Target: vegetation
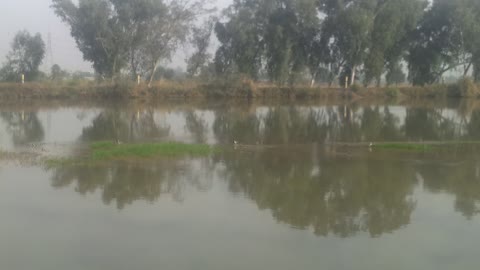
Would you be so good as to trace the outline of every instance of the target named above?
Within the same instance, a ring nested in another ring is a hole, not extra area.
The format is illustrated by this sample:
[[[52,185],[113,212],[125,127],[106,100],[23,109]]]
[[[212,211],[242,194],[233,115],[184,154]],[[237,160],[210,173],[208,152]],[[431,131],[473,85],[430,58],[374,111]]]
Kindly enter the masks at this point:
[[[158,156],[176,157],[188,155],[193,156],[202,156],[210,154],[212,152],[212,148],[208,145],[198,144],[168,143],[156,143],[134,144],[116,144],[112,142],[98,142],[91,145],[92,150],[91,157],[95,160],[121,159],[124,158],[146,158]]]
[[[144,159],[149,159],[161,157],[174,158],[189,156],[198,157],[207,156],[215,151],[214,147],[203,144],[187,144],[171,142],[165,143],[153,143],[131,144],[119,144],[108,141],[96,142],[91,144],[87,156],[71,157],[49,158],[43,161],[43,164],[48,168],[54,168],[66,166],[77,166],[94,165],[102,161],[121,160]],[[2,152],[0,152],[0,159],[2,155]]]
[[[38,78],[39,74],[39,67],[41,64],[45,55],[45,44],[40,34],[32,35],[26,31],[21,31],[16,34],[11,45],[11,50],[7,57],[6,62],[0,70],[0,80],[10,82],[21,82],[21,74],[25,75],[25,79],[31,81]]]
[[[338,88],[349,87],[356,94],[361,96],[374,91],[376,96],[398,97],[405,96],[429,96],[478,97],[477,83],[480,79],[480,4],[477,0],[300,0],[235,0],[220,16],[209,9],[206,0],[79,0],[53,0],[52,9],[70,27],[71,33],[85,59],[92,63],[97,81],[103,84],[109,83],[131,91],[139,75],[148,87],[154,89],[157,80],[188,80],[203,86],[195,88],[195,92],[201,92],[204,85],[213,86],[209,92],[217,96],[231,96],[237,86],[254,86],[233,96],[254,96],[255,89],[268,85],[268,89],[276,87],[279,94],[288,87],[288,94],[298,89],[298,97],[320,96],[316,91],[306,91],[307,86],[317,89],[325,86]],[[25,73],[28,81],[41,78],[38,68],[45,53],[45,46],[39,34],[33,37],[21,31],[14,40],[11,52],[1,73],[1,80],[17,81],[20,73]],[[192,53],[187,57],[187,72],[161,67],[170,60],[179,47],[189,43]],[[69,80],[68,74],[57,65],[53,65],[49,78],[57,83]],[[443,86],[445,77],[462,77],[458,84]],[[211,39],[214,33],[219,42],[214,55],[210,55]],[[404,91],[407,80],[416,87]],[[398,91],[381,86],[395,86]]]
[[[150,0],[130,1],[108,0],[81,0],[76,4],[70,0],[54,0],[52,6],[58,16],[70,26],[71,32],[86,60],[93,62],[93,67],[98,76],[102,78],[116,78],[122,70],[126,69],[135,77],[141,74],[149,77],[149,85],[153,80],[156,70],[161,61],[168,60],[179,46],[186,41],[194,22],[198,16],[204,13],[203,2]]]

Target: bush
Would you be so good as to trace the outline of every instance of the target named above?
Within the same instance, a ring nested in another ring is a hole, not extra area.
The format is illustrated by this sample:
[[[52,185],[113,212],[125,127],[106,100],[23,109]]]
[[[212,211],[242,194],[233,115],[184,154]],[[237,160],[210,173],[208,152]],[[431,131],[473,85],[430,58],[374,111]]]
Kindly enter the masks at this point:
[[[362,91],[363,90],[365,89],[360,85],[358,84],[353,84],[350,86],[350,90],[355,93],[358,93]]]
[[[387,88],[386,91],[386,96],[390,98],[397,98],[400,94],[400,90],[397,88]]]
[[[453,97],[477,97],[479,93],[479,89],[475,83],[472,79],[467,77],[463,77],[457,81],[457,83],[450,85],[448,91],[448,96]]]

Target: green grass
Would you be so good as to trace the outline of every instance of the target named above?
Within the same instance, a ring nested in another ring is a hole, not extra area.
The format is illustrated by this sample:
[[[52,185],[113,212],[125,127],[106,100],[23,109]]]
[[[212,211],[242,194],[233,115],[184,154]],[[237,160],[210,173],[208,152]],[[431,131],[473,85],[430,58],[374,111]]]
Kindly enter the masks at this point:
[[[155,143],[133,144],[116,144],[112,142],[98,142],[91,145],[92,152],[91,153],[91,159],[96,160],[125,159],[123,158],[142,158],[163,157],[198,156],[205,156],[210,154],[214,150],[211,146],[202,144],[187,144],[170,142],[166,143]]]
[[[47,169],[52,168],[66,166],[70,166],[84,164],[79,160],[78,160],[70,158],[61,158],[53,159],[55,158],[52,158],[48,159],[44,159],[43,161],[43,165],[45,165]]]

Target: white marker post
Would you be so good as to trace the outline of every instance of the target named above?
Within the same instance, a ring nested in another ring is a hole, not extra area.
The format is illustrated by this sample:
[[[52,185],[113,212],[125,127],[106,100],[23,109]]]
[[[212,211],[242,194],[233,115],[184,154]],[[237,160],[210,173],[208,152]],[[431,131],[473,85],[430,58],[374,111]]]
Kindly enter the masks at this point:
[[[346,76],[345,81],[345,88],[348,88],[348,84],[349,78],[350,77]]]
[[[140,75],[137,75],[137,85],[140,85],[141,79]]]
[[[25,75],[23,74],[21,74],[21,83],[24,84],[25,82]]]

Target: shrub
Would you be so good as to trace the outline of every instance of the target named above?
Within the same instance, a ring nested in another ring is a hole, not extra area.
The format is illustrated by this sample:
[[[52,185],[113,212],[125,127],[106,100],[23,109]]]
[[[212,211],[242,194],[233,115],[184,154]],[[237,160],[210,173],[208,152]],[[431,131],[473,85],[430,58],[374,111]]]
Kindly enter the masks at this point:
[[[385,91],[387,97],[392,98],[397,98],[399,96],[400,92],[401,91],[397,88],[392,88],[390,87],[386,89],[386,93]]]
[[[479,93],[479,90],[475,83],[472,79],[467,77],[463,77],[457,81],[457,83],[450,85],[448,91],[448,96],[453,97],[477,97]]]
[[[362,91],[363,90],[365,89],[360,85],[358,84],[353,84],[350,86],[350,90],[355,93],[358,93]]]

